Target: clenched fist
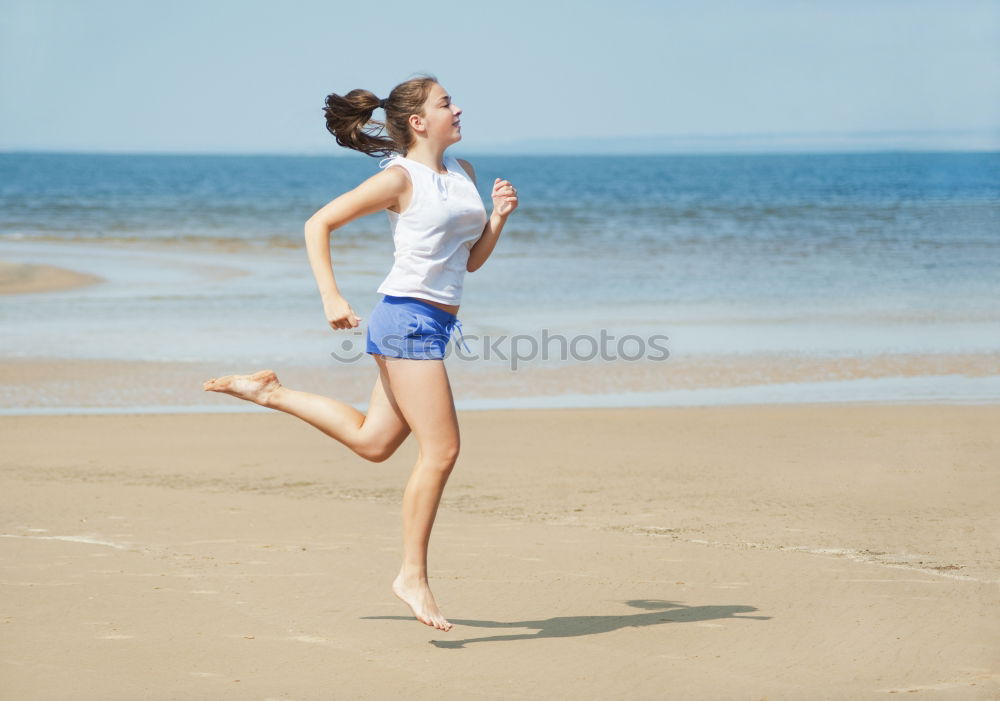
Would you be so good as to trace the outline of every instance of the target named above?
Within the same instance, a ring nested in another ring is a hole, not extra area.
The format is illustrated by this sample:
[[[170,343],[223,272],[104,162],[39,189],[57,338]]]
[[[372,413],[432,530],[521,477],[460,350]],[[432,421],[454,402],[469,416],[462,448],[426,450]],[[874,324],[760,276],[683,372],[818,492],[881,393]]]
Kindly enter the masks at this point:
[[[502,217],[506,217],[517,208],[518,202],[517,191],[509,181],[496,178],[493,188],[492,197],[494,205],[494,212]]]
[[[343,329],[354,328],[359,325],[361,318],[357,316],[352,308],[345,298],[341,296],[334,296],[330,297],[324,297],[323,302],[325,316],[330,326],[334,329]]]

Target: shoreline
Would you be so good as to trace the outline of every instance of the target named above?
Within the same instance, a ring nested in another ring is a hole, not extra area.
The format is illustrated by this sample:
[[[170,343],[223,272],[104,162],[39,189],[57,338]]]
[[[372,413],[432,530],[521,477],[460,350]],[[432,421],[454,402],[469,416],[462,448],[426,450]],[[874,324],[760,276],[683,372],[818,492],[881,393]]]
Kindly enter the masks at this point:
[[[607,410],[681,409],[692,408],[764,408],[787,407],[815,408],[846,407],[1000,407],[1000,400],[993,398],[978,400],[956,399],[950,400],[900,399],[851,399],[820,401],[796,398],[778,402],[754,400],[739,402],[732,401],[675,403],[663,403],[652,401],[645,403],[616,403],[614,399],[591,403],[581,402],[576,395],[539,398],[528,405],[513,400],[501,401],[484,400],[456,401],[456,412],[463,413],[542,411],[574,409],[598,411]],[[210,416],[273,413],[272,410],[245,403],[240,405],[213,408],[202,405],[163,405],[106,407],[68,406],[45,408],[0,408],[0,417],[136,416],[152,416],[203,415]],[[368,408],[366,402],[349,404],[363,413]]]
[[[777,354],[672,357],[665,363],[585,363],[552,367],[529,365],[512,372],[494,364],[445,360],[458,409],[465,411],[526,408],[595,407],[643,407],[875,403],[898,404],[957,404],[986,405],[1000,403],[1000,353],[970,353],[962,354],[904,354],[862,357],[789,357]],[[285,386],[332,397],[366,411],[377,372],[371,360],[356,365],[332,362],[326,366],[297,366],[276,362],[243,363],[0,357],[0,415],[154,413],[245,413],[265,410],[201,389],[205,378],[245,373],[272,366]]]
[[[947,307],[938,321],[930,308],[889,303],[851,323],[843,305],[763,308],[747,319],[744,309],[721,305],[684,309],[665,304],[648,304],[616,311],[613,306],[575,310],[558,304],[526,314],[514,309],[478,307],[471,300],[465,330],[474,351],[472,361],[453,347],[446,361],[459,409],[724,405],[870,402],[987,404],[1000,401],[1000,339],[991,320],[996,310]],[[209,377],[275,368],[284,385],[331,396],[364,410],[375,379],[375,367],[363,352],[364,323],[350,334],[324,328],[309,281],[302,279],[299,255],[188,255],[188,244],[133,243],[118,245],[5,245],[0,257],[23,262],[9,267],[49,280],[34,289],[57,290],[47,268],[31,261],[56,262],[66,285],[105,280],[105,284],[78,292],[39,298],[6,296],[4,347],[0,353],[0,414],[163,412],[245,412],[232,400],[203,394],[200,384]],[[630,357],[639,334],[655,333],[670,340],[668,358]],[[247,304],[258,305],[270,328],[239,321]],[[603,349],[606,332],[619,341],[609,360]],[[351,296],[364,318],[369,298],[360,292]],[[566,335],[580,346],[566,358]],[[600,356],[587,360],[597,349],[598,328],[602,339]],[[536,350],[539,334],[544,341],[540,359]],[[366,288],[372,280],[355,271]]]

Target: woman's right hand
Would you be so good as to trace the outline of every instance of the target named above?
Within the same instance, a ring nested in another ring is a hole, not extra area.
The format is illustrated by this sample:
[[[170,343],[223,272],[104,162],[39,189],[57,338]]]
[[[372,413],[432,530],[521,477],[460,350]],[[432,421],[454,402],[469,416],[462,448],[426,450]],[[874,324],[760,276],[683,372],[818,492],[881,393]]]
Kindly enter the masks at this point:
[[[354,328],[359,325],[361,318],[356,315],[350,305],[344,297],[337,295],[323,298],[324,313],[328,322],[333,329],[343,329]]]

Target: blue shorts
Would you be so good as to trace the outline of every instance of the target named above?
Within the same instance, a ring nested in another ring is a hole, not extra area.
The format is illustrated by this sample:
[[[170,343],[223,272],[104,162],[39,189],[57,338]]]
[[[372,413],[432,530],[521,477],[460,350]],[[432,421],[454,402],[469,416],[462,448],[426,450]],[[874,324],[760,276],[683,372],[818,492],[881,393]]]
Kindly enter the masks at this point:
[[[388,295],[384,295],[374,308],[368,320],[366,339],[366,353],[398,358],[423,359],[441,359],[445,357],[445,352],[453,330],[458,329],[463,345],[468,349],[461,337],[461,324],[455,315],[417,298]]]

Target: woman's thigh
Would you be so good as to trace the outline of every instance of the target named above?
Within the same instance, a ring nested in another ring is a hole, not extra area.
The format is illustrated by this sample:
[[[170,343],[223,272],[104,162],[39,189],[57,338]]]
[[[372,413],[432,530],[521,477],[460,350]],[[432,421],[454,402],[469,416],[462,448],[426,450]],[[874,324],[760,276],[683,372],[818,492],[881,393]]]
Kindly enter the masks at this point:
[[[447,461],[457,458],[460,445],[459,429],[451,387],[443,359],[425,360],[401,358],[386,358],[384,361],[392,394],[403,417],[417,439],[422,457]]]
[[[395,451],[407,437],[411,430],[404,417],[393,394],[385,360],[382,356],[374,355],[379,371],[371,396],[362,430],[381,443],[389,454]]]

